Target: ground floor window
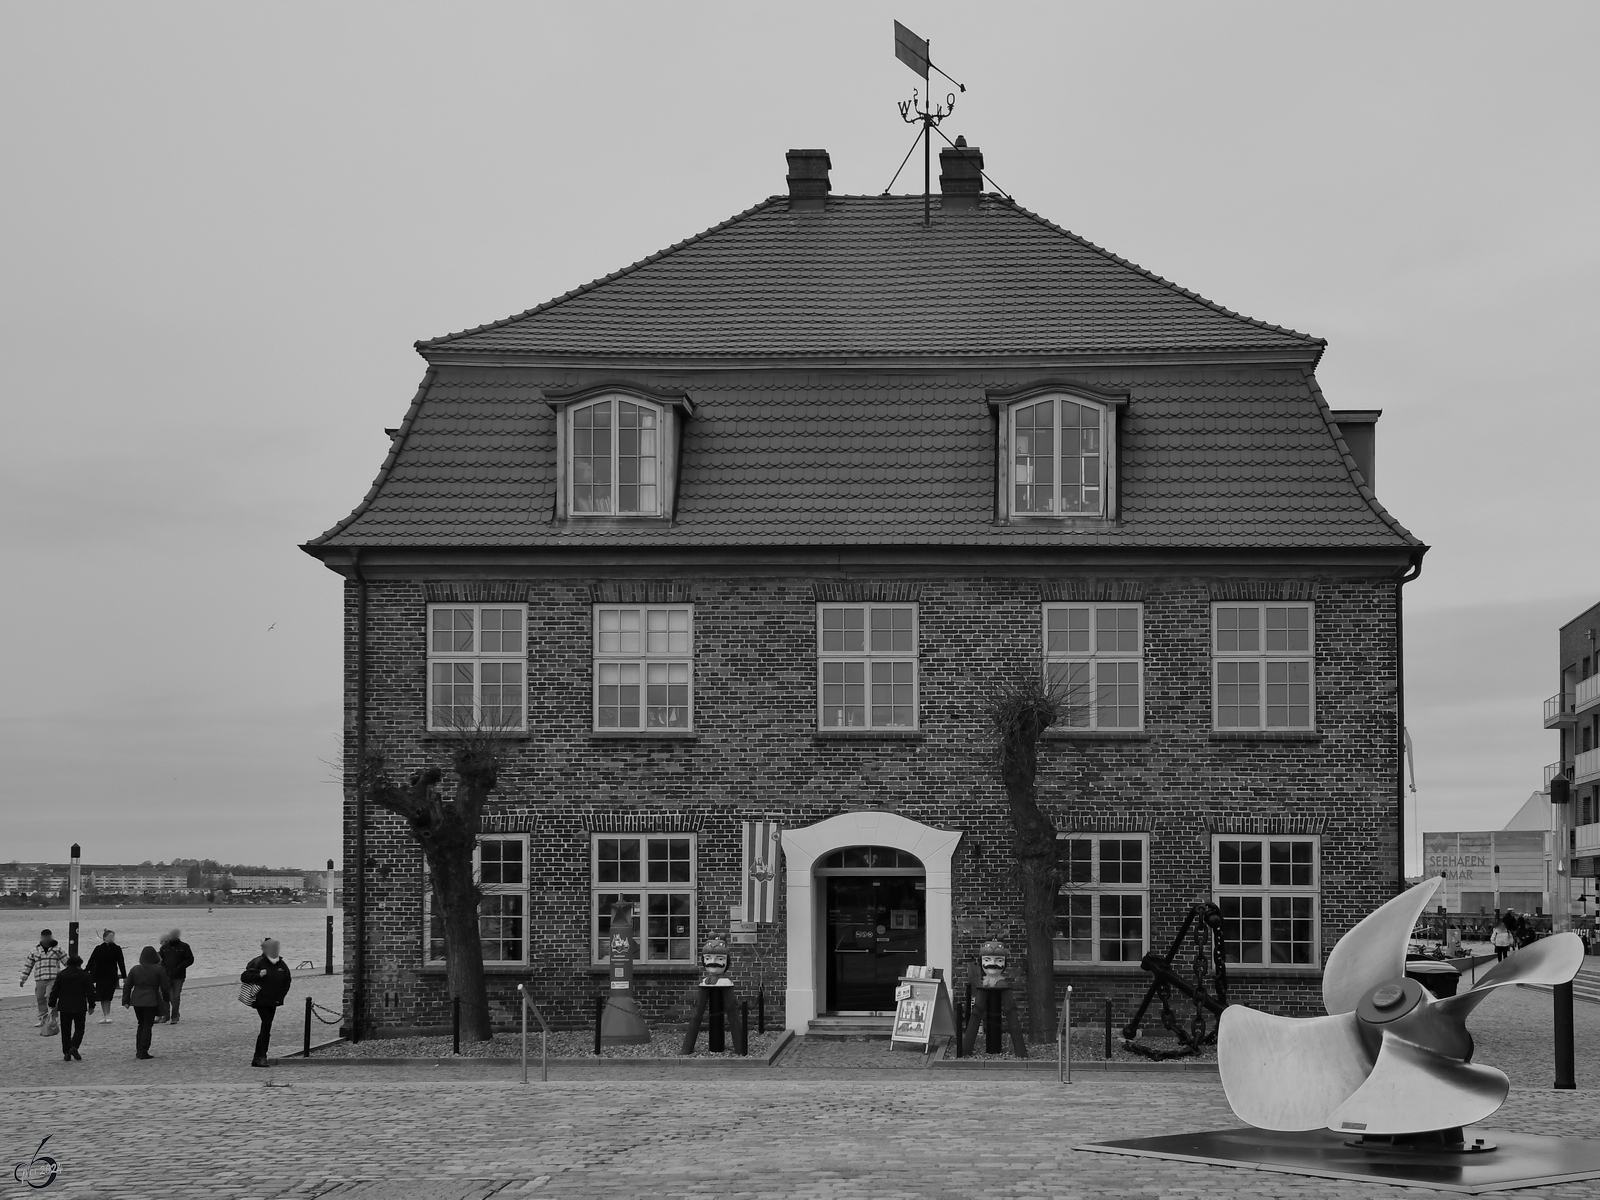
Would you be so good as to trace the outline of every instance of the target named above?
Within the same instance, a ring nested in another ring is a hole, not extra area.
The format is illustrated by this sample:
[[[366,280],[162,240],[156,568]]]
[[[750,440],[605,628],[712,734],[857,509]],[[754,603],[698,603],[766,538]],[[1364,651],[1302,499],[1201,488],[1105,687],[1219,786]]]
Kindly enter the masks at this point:
[[[528,838],[527,834],[502,834],[480,836],[474,856],[474,874],[480,885],[479,932],[484,963],[527,963],[527,929],[529,893]],[[438,911],[425,863],[423,895],[426,961],[431,964],[446,962],[443,917]]]
[[[1315,837],[1243,837],[1220,835],[1213,839],[1213,881],[1216,901],[1222,912],[1226,962],[1243,965],[1317,966],[1320,961],[1318,942],[1319,839]]]
[[[1061,881],[1056,902],[1054,957],[1057,962],[1139,962],[1148,948],[1148,840],[1146,834],[1062,834],[1057,846]]]
[[[691,834],[658,834],[626,835],[594,834],[591,849],[591,930],[593,962],[609,962],[609,940],[612,908],[621,901],[634,903],[636,916],[636,962],[693,962],[695,942],[696,837]]]

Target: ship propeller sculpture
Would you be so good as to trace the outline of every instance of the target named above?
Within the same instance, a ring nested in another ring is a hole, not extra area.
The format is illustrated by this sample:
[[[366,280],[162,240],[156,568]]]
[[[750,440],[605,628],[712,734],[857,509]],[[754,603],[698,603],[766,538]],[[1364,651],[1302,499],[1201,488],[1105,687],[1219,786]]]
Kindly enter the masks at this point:
[[[1405,974],[1406,953],[1413,927],[1442,881],[1436,877],[1415,886],[1368,915],[1340,940],[1329,956],[1323,976],[1323,997],[1328,1016],[1305,1019],[1282,1018],[1239,1005],[1228,1006],[1220,1019],[1218,1054],[1221,1080],[1233,1112],[1251,1125],[1271,1130],[1298,1131],[1322,1127],[1368,1139],[1411,1140],[1421,1135],[1448,1145],[1461,1142],[1460,1128],[1487,1118],[1505,1101],[1510,1082],[1499,1069],[1471,1062],[1475,1043],[1466,1028],[1466,1017],[1496,989],[1517,983],[1555,985],[1572,981],[1583,963],[1584,945],[1575,933],[1561,933],[1527,945],[1486,973],[1470,991],[1440,999]]]

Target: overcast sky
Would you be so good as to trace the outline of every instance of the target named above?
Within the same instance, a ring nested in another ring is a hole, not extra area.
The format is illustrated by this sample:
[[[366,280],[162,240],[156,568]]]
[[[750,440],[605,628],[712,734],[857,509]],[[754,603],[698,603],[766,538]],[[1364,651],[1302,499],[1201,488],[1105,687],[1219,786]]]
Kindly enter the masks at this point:
[[[92,861],[194,856],[300,866],[338,855],[339,580],[296,547],[346,514],[366,491],[424,367],[411,342],[512,314],[664,247],[782,190],[786,147],[827,147],[836,192],[880,193],[913,138],[894,106],[919,81],[892,57],[893,16],[932,40],[933,58],[969,86],[946,130],[982,147],[992,177],[1027,207],[1227,307],[1329,339],[1319,378],[1333,407],[1379,408],[1377,493],[1433,549],[1406,595],[1408,712],[1426,828],[1497,828],[1538,784],[1557,742],[1541,725],[1540,701],[1556,689],[1556,626],[1600,597],[1600,557],[1586,517],[1600,423],[1592,381],[1597,328],[1597,5],[1349,4],[1332,4],[409,5],[13,4],[0,8],[0,344],[4,373],[3,606],[7,630],[0,859],[61,858],[76,839]]]

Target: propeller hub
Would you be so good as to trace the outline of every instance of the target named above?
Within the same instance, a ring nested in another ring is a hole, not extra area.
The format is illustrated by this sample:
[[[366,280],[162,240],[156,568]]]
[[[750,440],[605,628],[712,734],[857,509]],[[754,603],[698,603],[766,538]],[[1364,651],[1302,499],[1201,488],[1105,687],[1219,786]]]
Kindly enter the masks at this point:
[[[1382,982],[1368,990],[1357,1005],[1356,1012],[1359,1019],[1370,1025],[1387,1025],[1400,1019],[1415,1010],[1424,1000],[1424,990],[1417,982],[1407,977],[1399,977]]]
[[[1405,989],[1394,983],[1387,983],[1381,985],[1373,991],[1371,998],[1373,1006],[1380,1010],[1386,1011],[1392,1009],[1401,1003],[1405,998]]]

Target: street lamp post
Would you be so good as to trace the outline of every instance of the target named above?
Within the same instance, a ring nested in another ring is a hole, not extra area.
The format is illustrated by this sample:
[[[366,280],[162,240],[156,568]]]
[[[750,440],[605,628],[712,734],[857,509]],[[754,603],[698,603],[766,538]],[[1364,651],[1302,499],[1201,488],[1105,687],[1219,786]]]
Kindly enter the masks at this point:
[[[325,975],[334,974],[334,861],[330,857],[327,861],[326,886],[326,926]]]
[[[79,919],[80,913],[81,849],[79,844],[74,843],[71,848],[69,871],[69,902],[68,955],[77,955],[79,951]]]

